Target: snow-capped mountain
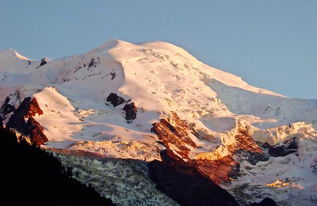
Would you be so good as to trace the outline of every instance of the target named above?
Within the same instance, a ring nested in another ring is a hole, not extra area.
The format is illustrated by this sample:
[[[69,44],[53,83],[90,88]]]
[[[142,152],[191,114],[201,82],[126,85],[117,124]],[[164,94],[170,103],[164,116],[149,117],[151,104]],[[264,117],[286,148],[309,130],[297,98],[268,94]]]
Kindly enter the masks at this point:
[[[99,157],[133,159],[145,161],[159,160],[164,161],[173,166],[189,167],[226,189],[242,204],[249,204],[270,197],[280,205],[317,205],[317,100],[292,99],[267,90],[254,87],[246,83],[239,77],[204,64],[180,47],[164,42],[153,42],[141,44],[134,44],[118,40],[112,40],[86,53],[54,60],[44,58],[40,61],[33,61],[12,50],[0,51],[0,101],[2,105],[0,112],[0,120],[5,125],[28,137],[30,141],[52,151],[88,152]]]

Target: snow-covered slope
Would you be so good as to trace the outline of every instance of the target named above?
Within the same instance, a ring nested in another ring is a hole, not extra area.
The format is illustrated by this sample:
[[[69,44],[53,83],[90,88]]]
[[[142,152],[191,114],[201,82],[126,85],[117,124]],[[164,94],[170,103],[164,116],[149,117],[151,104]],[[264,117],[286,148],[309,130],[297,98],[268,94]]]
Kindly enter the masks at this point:
[[[25,97],[35,98],[43,114],[39,112],[32,116],[24,115],[24,119],[34,118],[33,124],[40,128],[49,140],[43,147],[92,152],[105,157],[128,158],[149,161],[156,159],[160,160],[160,151],[166,149],[169,156],[177,161],[183,161],[196,169],[216,182],[226,182],[224,186],[242,202],[251,202],[267,195],[276,199],[280,204],[295,205],[303,202],[307,205],[315,205],[317,200],[317,135],[316,131],[317,121],[317,100],[292,99],[276,93],[249,85],[239,77],[204,64],[180,47],[164,42],[153,42],[141,44],[134,44],[118,40],[111,40],[97,48],[91,50],[86,53],[54,60],[33,61],[12,50],[0,51],[0,101],[3,102],[0,119],[6,125]],[[295,136],[296,145],[291,152],[276,152],[279,146],[285,145]],[[278,180],[297,186],[284,186],[278,188],[270,184]],[[244,194],[240,196],[236,191],[243,186]],[[220,173],[210,168],[221,165]],[[254,187],[259,188],[257,196],[253,195]]]

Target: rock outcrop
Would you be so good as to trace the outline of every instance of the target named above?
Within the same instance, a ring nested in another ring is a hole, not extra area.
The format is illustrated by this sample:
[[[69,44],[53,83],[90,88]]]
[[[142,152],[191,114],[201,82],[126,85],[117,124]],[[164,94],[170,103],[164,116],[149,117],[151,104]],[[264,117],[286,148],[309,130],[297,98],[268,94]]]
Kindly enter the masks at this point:
[[[14,112],[17,106],[20,102],[20,93],[18,89],[17,91],[11,94],[7,97],[6,98],[3,103],[0,109],[0,124],[1,124],[6,120],[7,120],[11,113],[12,114]]]
[[[88,68],[95,67],[96,67],[96,63],[97,65],[95,58],[92,58],[88,65]]]
[[[6,116],[12,112],[14,112],[15,108],[12,104],[9,103],[10,99],[11,98],[7,97],[4,102],[0,109],[0,121],[1,123],[8,117]]]
[[[41,61],[40,66],[42,66],[46,64],[47,64],[47,59],[46,58],[42,58]]]
[[[161,119],[159,123],[154,123],[152,130],[158,136],[160,140],[166,147],[165,161],[168,159],[169,164],[179,167],[189,167],[218,184],[227,181],[238,176],[240,161],[247,160],[254,164],[259,161],[267,160],[267,157],[261,147],[256,144],[249,133],[248,128],[241,127],[234,137],[235,141],[232,144],[225,146],[228,151],[228,155],[223,156],[216,159],[200,158],[193,158],[191,154],[192,151],[198,148],[198,147],[191,137],[196,134],[190,128],[189,124],[185,121],[179,118],[175,112],[167,119]]]
[[[127,123],[132,122],[132,120],[136,119],[137,113],[137,108],[134,103],[135,102],[130,102],[132,103],[127,103],[123,108],[124,112],[125,110],[126,115],[125,119],[129,122]]]
[[[127,101],[123,98],[119,96],[115,93],[110,93],[106,100],[107,101],[109,102],[115,107],[124,103],[125,102]]]
[[[6,125],[10,128],[12,128],[16,130],[26,136],[30,137],[30,141],[34,144],[36,145],[40,145],[44,144],[48,140],[46,136],[43,131],[43,128],[34,118],[35,115],[42,115],[43,113],[36,99],[34,98],[28,97],[24,99],[20,105],[14,112]]]
[[[280,145],[274,145],[272,146],[268,144],[263,145],[268,148],[268,152],[271,156],[276,157],[283,157],[287,155],[292,153],[297,152],[298,147],[297,138],[295,137],[288,139]]]
[[[125,118],[129,124],[130,122],[131,124],[132,120],[136,119],[137,113],[137,107],[136,107],[134,102],[131,102],[131,100],[126,100],[122,97],[121,97],[115,93],[110,93],[106,100],[107,101],[111,103],[114,107],[116,107],[120,105],[125,103],[123,110],[124,110],[126,115],[125,114]]]

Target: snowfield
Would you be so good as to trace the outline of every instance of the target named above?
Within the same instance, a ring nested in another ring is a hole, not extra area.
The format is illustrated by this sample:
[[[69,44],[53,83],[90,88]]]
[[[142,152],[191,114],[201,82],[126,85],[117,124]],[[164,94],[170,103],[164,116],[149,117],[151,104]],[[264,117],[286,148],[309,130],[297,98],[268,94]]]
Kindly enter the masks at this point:
[[[174,112],[183,120],[187,121],[194,129],[201,132],[202,139],[191,134],[191,139],[199,148],[190,147],[190,159],[216,159],[230,154],[226,146],[236,144],[234,137],[242,127],[248,127],[254,140],[262,144],[281,145],[290,138],[297,137],[298,152],[281,157],[271,157],[266,161],[261,161],[253,165],[246,161],[241,161],[240,176],[230,182],[222,185],[243,204],[261,200],[268,195],[280,205],[317,205],[317,100],[294,99],[263,89],[251,86],[237,76],[206,65],[181,48],[166,42],[154,42],[139,44],[134,44],[119,40],[112,40],[83,54],[47,61],[43,64],[39,61],[33,61],[12,50],[0,51],[0,102],[4,102],[7,96],[12,95],[9,104],[16,108],[28,96],[35,97],[44,114],[35,116],[35,120],[44,128],[44,133],[49,140],[43,147],[86,151],[96,153],[105,157],[135,159],[148,161],[160,159],[160,151],[164,149],[156,135],[151,132],[152,124],[170,116]],[[132,101],[137,109],[136,118],[128,121],[123,106]],[[123,98],[125,102],[116,106],[107,101],[111,92]]]

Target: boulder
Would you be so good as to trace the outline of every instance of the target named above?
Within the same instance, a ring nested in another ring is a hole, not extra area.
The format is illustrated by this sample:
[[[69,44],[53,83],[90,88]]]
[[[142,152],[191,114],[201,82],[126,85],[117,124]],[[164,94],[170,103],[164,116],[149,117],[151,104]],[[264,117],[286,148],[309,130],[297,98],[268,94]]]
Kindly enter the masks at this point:
[[[137,108],[133,102],[129,103],[128,103],[124,106],[123,110],[126,112],[126,116],[125,118],[128,122],[128,123],[135,119],[136,119],[137,112]]]
[[[115,93],[110,93],[106,100],[107,101],[109,102],[115,107],[124,103],[125,102],[127,101],[123,98],[119,96]]]

